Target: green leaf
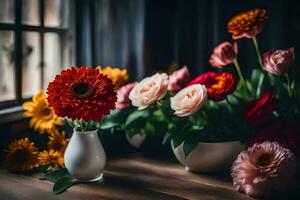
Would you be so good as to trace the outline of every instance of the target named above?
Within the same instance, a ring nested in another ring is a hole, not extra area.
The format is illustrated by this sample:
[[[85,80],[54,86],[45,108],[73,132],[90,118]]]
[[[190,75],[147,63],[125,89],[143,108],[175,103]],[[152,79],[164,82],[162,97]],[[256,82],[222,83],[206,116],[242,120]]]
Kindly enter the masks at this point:
[[[109,115],[104,118],[103,119],[100,124],[100,128],[103,129],[109,129],[114,127],[122,123],[123,118],[123,114],[124,115],[122,110],[113,110],[110,115]]]
[[[79,182],[77,181],[71,176],[65,176],[63,177],[62,177],[56,181],[53,187],[53,193],[56,194],[60,194],[65,191],[70,187],[75,184]]]
[[[191,141],[187,140],[188,141],[185,141],[183,145],[183,149],[185,157],[186,159],[188,156],[193,150],[197,145],[199,143],[195,140]]]
[[[145,126],[144,129],[145,133],[148,135],[154,135],[156,131],[155,126],[148,121]]]
[[[184,131],[183,131],[176,133],[177,134],[173,137],[172,141],[173,141],[174,148],[177,148],[184,140],[186,135]]]
[[[162,143],[164,145],[170,141],[173,137],[174,135],[173,136],[172,132],[168,131],[164,136]]]
[[[44,178],[52,182],[56,182],[59,178],[66,176],[67,176],[69,175],[68,171],[64,168],[51,172],[47,173],[44,175]]]
[[[137,110],[131,113],[128,117],[126,121],[125,126],[126,128],[133,127],[137,124],[146,119],[150,116],[149,110],[145,109],[143,110]]]

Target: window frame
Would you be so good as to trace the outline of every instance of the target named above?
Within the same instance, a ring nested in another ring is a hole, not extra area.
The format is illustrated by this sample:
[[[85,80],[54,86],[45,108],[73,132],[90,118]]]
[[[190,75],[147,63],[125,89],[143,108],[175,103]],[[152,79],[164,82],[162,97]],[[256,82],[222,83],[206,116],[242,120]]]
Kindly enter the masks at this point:
[[[14,64],[15,75],[14,73],[15,81],[15,99],[11,100],[0,101],[0,110],[4,108],[10,107],[17,106],[30,99],[31,98],[22,98],[22,65],[23,59],[22,50],[23,40],[22,34],[26,31],[34,32],[39,34],[40,62],[39,66],[41,70],[40,69],[41,76],[40,85],[40,89],[42,89],[44,85],[44,70],[45,64],[44,59],[45,61],[44,52],[44,41],[45,43],[44,37],[45,33],[55,33],[60,35],[60,38],[63,38],[63,36],[67,36],[68,32],[71,28],[69,27],[66,28],[62,27],[48,27],[44,25],[45,19],[45,0],[39,0],[39,15],[40,25],[30,25],[22,24],[22,0],[14,0],[14,20],[12,23],[8,23],[0,22],[0,31],[12,31],[14,35],[14,51],[15,55]],[[69,9],[72,9],[71,4]]]

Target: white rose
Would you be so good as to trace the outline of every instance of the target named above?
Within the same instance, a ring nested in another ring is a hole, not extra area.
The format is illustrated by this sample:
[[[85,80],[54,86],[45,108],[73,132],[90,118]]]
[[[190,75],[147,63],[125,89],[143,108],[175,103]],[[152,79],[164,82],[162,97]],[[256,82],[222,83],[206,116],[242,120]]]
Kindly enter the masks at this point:
[[[129,99],[131,100],[132,104],[132,105],[137,107],[141,110],[146,108],[150,105],[161,99],[166,95],[168,88],[169,79],[167,74],[163,73],[161,74],[157,73],[153,75],[154,76],[144,78],[143,80],[136,84],[134,88],[131,91],[129,95]]]
[[[175,112],[174,114],[180,117],[182,117],[190,115],[197,111],[203,106],[207,99],[207,90],[205,86],[200,84],[194,84],[179,91],[175,96],[171,98],[171,107]]]

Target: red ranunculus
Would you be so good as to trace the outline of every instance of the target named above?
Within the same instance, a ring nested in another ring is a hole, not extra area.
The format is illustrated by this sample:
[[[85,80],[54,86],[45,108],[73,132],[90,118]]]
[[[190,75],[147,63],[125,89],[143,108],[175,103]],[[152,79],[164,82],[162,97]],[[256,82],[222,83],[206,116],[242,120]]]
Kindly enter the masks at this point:
[[[115,103],[117,99],[116,94],[114,90],[114,86],[111,80],[106,76],[102,74],[98,70],[91,67],[83,67],[74,67],[62,71],[61,74],[57,75],[53,81],[49,83],[47,92],[48,96],[48,102],[50,107],[52,107],[57,115],[63,117],[67,117],[73,120],[80,119],[87,121],[100,121],[104,115],[110,114],[110,110],[115,108]]]
[[[260,99],[253,100],[249,105],[246,110],[245,114],[245,118],[246,122],[254,126],[260,125],[265,122],[273,111],[274,109],[274,100],[272,92],[268,91],[264,93]]]
[[[246,146],[249,147],[256,143],[262,143],[266,141],[277,142],[284,147],[289,149],[298,156],[300,156],[300,124],[295,122],[276,122],[266,127],[265,128],[258,132],[254,139],[249,142]]]
[[[236,85],[236,81],[234,77],[231,73],[225,72],[218,73],[218,72],[209,71],[207,72],[202,74],[191,81],[186,85],[189,86],[195,84],[203,84],[207,88],[208,98],[209,99],[215,101],[221,101],[225,99],[228,94],[230,94],[235,91]]]

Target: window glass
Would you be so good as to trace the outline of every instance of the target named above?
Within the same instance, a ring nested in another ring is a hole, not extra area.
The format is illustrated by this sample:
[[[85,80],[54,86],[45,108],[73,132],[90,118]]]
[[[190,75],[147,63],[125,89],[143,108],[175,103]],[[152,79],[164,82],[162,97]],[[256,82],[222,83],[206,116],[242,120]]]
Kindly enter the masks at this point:
[[[23,52],[22,57],[23,55],[22,66],[22,97],[24,98],[29,97],[35,94],[40,88],[41,77],[40,62],[40,46],[39,44],[40,40],[39,36],[40,37],[39,33],[33,32],[27,32],[23,33]]]
[[[54,27],[67,27],[68,22],[69,10],[69,1],[67,0],[45,0],[45,23],[44,21],[45,26]]]
[[[39,0],[22,0],[22,23],[28,25],[40,25],[39,14]]]
[[[0,101],[11,100],[15,98],[15,84],[14,55],[14,43],[13,32],[11,31],[0,31]]]
[[[60,73],[61,69],[63,68],[62,64],[63,50],[62,43],[60,40],[59,34],[53,33],[45,33],[44,37],[45,43],[44,42],[45,64],[44,83],[44,89],[46,89],[48,85],[49,82],[53,80],[56,75]]]
[[[0,22],[7,23],[13,23],[14,21],[14,0],[0,0]]]

